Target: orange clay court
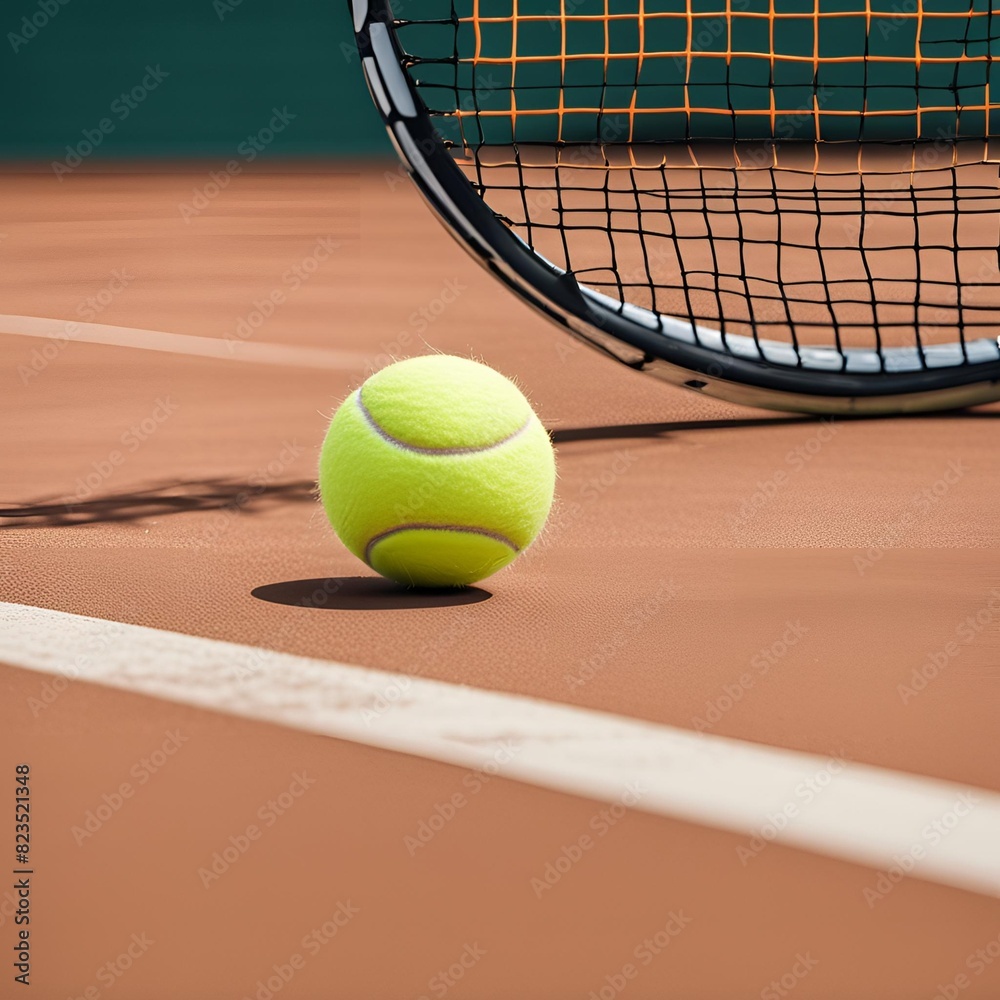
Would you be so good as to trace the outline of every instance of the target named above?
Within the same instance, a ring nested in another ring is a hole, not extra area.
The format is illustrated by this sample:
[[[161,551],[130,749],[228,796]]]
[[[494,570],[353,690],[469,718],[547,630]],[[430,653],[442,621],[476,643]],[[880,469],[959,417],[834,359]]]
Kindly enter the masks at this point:
[[[884,420],[821,419],[739,408],[637,376],[549,329],[468,259],[385,162],[247,173],[190,220],[178,213],[205,172],[134,167],[81,170],[60,185],[27,169],[4,171],[0,338],[3,366],[2,652],[4,772],[31,763],[34,997],[363,997],[990,998],[1000,995],[998,870],[958,849],[948,864],[934,862],[974,822],[995,823],[1000,795],[996,740],[999,626],[997,407]],[[542,538],[509,568],[467,591],[414,593],[380,582],[337,541],[314,497],[318,449],[334,406],[389,359],[435,351],[480,359],[524,387],[557,448],[557,502]],[[725,805],[764,772],[771,776],[761,826],[742,829]],[[898,823],[908,792],[925,812],[910,841],[879,842],[877,826]],[[687,797],[653,783],[704,771],[706,782]],[[18,902],[11,888],[0,907],[6,951]],[[643,759],[668,739],[673,756]]]

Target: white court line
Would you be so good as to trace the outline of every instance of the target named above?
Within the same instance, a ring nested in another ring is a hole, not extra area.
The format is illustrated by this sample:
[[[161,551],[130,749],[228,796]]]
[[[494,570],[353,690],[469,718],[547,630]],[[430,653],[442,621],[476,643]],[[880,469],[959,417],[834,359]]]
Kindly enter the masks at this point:
[[[16,667],[65,676],[470,768],[492,764],[500,741],[511,741],[518,749],[498,773],[530,784],[605,801],[618,801],[631,782],[643,789],[637,809],[753,836],[788,803],[799,802],[799,812],[773,839],[784,844],[885,870],[918,847],[925,852],[910,873],[916,877],[1000,897],[1000,794],[860,764],[846,764],[807,807],[795,795],[800,783],[830,772],[829,759],[543,701],[164,631],[9,603],[0,603],[0,660]],[[947,832],[931,845],[925,831],[937,820]]]
[[[359,369],[367,371],[372,357],[361,352],[305,347],[247,340],[214,338],[67,320],[0,314],[0,333],[50,339],[63,343],[73,341],[227,360],[232,360],[276,366],[341,370]]]

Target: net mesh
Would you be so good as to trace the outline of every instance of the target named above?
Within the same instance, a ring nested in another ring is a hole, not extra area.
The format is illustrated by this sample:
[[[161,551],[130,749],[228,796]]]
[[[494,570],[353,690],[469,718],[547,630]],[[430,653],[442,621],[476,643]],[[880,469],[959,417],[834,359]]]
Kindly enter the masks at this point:
[[[910,348],[915,365],[967,362],[971,341],[995,342],[1000,314],[1000,196],[997,155],[1000,130],[993,54],[1000,27],[989,0],[904,0],[875,7],[860,0],[465,0],[400,0],[393,8],[412,75],[452,154],[490,207],[538,253],[610,297],[707,328],[790,345],[869,350],[884,363],[886,348]],[[956,348],[935,358],[924,350],[934,344]]]

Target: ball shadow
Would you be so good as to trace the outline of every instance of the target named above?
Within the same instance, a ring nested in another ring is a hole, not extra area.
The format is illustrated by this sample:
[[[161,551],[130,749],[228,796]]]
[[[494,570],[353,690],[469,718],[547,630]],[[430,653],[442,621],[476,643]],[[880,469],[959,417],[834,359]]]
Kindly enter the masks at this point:
[[[322,610],[415,610],[470,605],[488,600],[493,594],[478,587],[450,588],[408,588],[380,577],[345,577],[278,582],[257,587],[250,592],[253,597],[271,603]]]

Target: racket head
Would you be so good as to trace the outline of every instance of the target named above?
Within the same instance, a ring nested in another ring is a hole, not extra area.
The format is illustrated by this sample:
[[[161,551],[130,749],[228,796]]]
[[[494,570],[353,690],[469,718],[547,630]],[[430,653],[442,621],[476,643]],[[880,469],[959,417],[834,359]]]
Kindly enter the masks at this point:
[[[487,203],[446,144],[410,71],[413,64],[396,33],[399,25],[387,0],[351,0],[351,11],[364,77],[398,156],[426,202],[463,248],[522,300],[572,336],[629,367],[702,394],[745,405],[795,412],[867,415],[953,409],[1000,400],[1000,339],[993,337],[915,346],[880,346],[877,350],[839,346],[813,346],[727,332],[612,297],[591,287],[532,248]]]

